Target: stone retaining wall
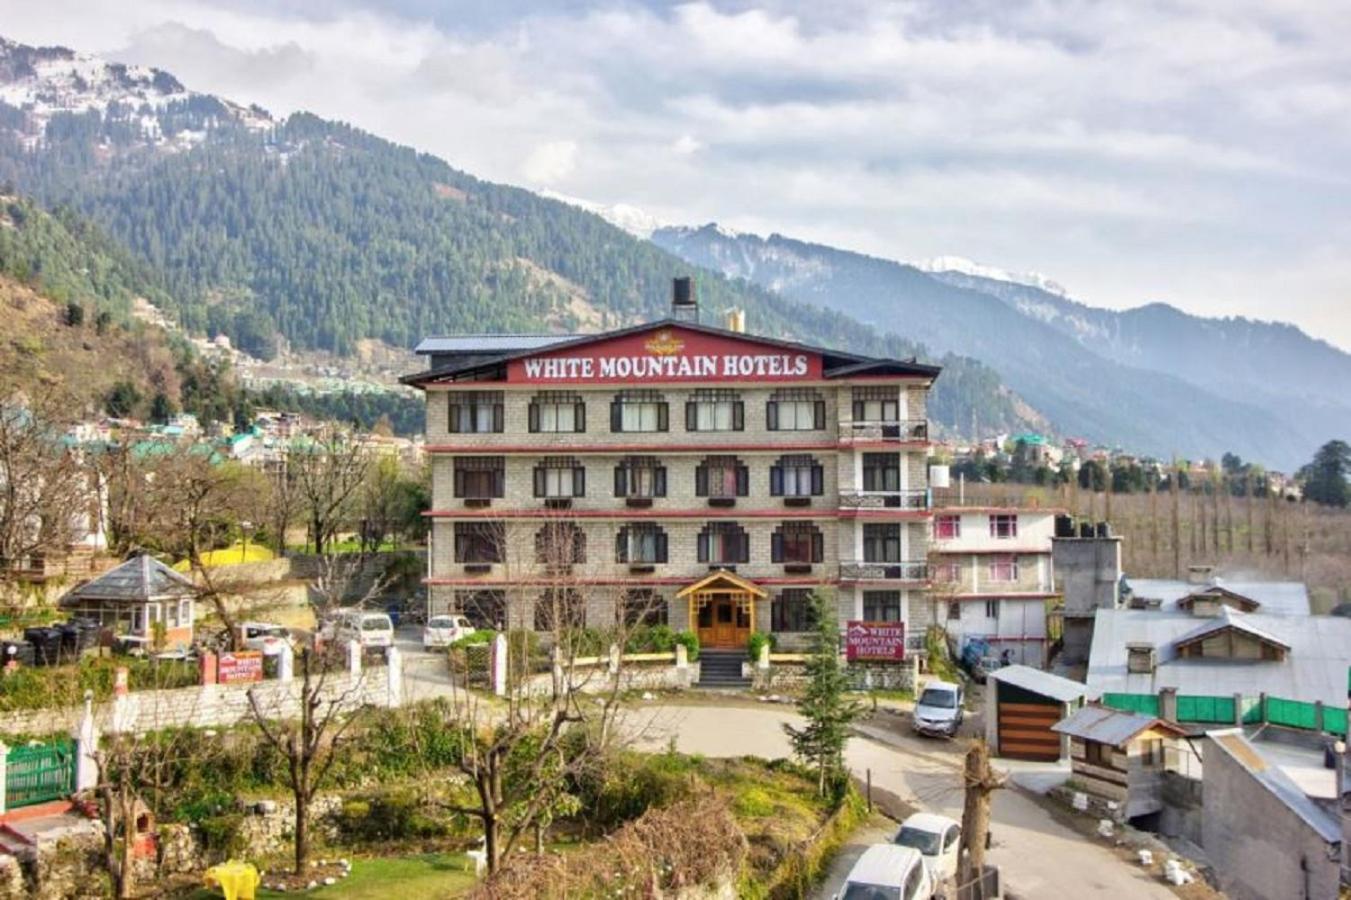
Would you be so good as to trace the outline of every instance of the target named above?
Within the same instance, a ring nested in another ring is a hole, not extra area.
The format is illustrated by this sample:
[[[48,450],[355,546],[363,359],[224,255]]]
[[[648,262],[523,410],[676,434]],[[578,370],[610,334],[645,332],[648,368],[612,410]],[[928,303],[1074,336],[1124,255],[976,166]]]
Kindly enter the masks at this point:
[[[277,718],[295,717],[299,711],[300,680],[285,682],[269,680],[250,685],[206,685],[170,690],[134,692],[94,708],[95,721],[104,729],[116,726],[138,733],[179,726],[210,727],[229,727],[251,718],[248,690],[254,688],[264,713]],[[352,708],[367,705],[389,705],[389,670],[381,667],[353,675],[346,670],[332,671],[326,676],[322,695],[325,701],[340,698]],[[84,715],[83,705],[59,708],[17,711],[0,714],[0,735],[41,735],[72,732]]]

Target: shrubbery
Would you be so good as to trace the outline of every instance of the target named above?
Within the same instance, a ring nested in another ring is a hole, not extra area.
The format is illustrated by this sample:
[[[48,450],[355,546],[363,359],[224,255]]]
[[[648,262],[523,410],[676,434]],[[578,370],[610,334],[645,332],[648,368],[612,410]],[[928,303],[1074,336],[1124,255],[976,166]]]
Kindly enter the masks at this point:
[[[748,656],[752,662],[759,660],[761,648],[767,645],[772,653],[777,645],[777,637],[770,633],[757,631],[751,633],[747,642]]]
[[[91,691],[96,702],[112,698],[116,668],[127,667],[130,690],[172,689],[197,685],[201,679],[197,663],[190,661],[88,656],[76,663],[49,667],[21,667],[0,677],[0,711],[7,711],[73,705],[81,702],[86,691]]]

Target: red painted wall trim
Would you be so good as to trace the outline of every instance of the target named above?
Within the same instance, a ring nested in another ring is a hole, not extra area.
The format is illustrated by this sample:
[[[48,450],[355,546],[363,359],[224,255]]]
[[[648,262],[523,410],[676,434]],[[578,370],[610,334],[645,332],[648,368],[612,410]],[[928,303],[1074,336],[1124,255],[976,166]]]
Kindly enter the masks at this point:
[[[684,586],[699,580],[699,576],[690,577],[660,576],[662,577],[632,578],[521,578],[508,581],[484,578],[461,578],[439,577],[422,578],[422,583],[431,586],[501,587],[534,586],[554,587],[561,584],[616,585],[620,586],[635,585]],[[803,577],[769,577],[750,579],[757,585],[795,586],[834,585],[839,583],[833,579],[815,579]]]
[[[928,512],[884,509],[871,510],[801,509],[791,508],[747,509],[715,507],[688,509],[631,509],[623,507],[612,509],[553,510],[541,507],[536,509],[503,509],[488,507],[456,510],[428,510],[421,515],[436,519],[537,519],[543,521],[556,521],[562,519],[597,519],[620,520],[653,519],[794,519],[845,520],[862,519],[885,520],[921,520],[928,516]]]
[[[993,593],[973,593],[959,594],[944,598],[959,601],[972,601],[994,599],[1025,600],[1048,599],[1062,596],[1058,593],[1046,592],[1034,592],[1022,593],[1010,591]]]
[[[427,453],[469,455],[504,455],[508,454],[551,455],[569,454],[574,455],[602,455],[638,453],[649,455],[680,453],[714,454],[734,452],[831,452],[841,449],[836,442],[825,442],[709,444],[632,443],[628,444],[565,444],[549,441],[545,440],[535,444],[496,445],[428,444],[424,448]]]

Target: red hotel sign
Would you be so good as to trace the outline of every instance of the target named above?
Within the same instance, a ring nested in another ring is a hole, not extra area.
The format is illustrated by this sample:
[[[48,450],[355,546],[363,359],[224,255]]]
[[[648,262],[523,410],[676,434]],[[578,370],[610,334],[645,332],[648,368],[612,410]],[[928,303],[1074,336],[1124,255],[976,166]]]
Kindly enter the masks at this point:
[[[508,382],[556,384],[595,383],[639,384],[644,383],[729,380],[778,382],[819,379],[822,371],[820,355],[674,327],[666,327],[565,350],[546,351],[508,363]]]
[[[263,679],[263,664],[262,653],[257,651],[240,651],[242,652],[220,654],[217,661],[217,683],[226,684],[257,682]]]
[[[846,657],[848,661],[875,661],[898,662],[904,660],[905,640],[905,627],[903,622],[870,622],[853,620],[847,623],[846,638]]]

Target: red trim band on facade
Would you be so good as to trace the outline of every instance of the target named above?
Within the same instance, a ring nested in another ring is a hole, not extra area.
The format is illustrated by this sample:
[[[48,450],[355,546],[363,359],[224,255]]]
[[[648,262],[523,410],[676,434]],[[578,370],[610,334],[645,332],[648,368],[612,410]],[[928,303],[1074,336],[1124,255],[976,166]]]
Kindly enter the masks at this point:
[[[1066,509],[1049,507],[1009,507],[987,506],[968,506],[954,505],[948,506],[936,507],[936,511],[945,514],[1033,514],[1042,513],[1054,515],[1068,514]],[[950,487],[941,489],[934,489],[935,492],[952,490]]]
[[[831,452],[840,449],[837,442],[754,443],[726,444],[670,444],[660,443],[594,444],[557,443],[546,440],[549,433],[542,433],[545,439],[540,443],[528,445],[509,445],[487,444],[479,445],[427,444],[425,452],[464,455],[504,455],[508,454],[547,455],[617,455],[643,453],[648,455],[679,453],[715,454],[730,452]]]
[[[784,508],[751,510],[721,507],[667,510],[659,509],[547,509],[498,509],[487,507],[459,510],[431,510],[421,513],[425,517],[436,519],[538,519],[544,521],[554,521],[572,519],[599,519],[622,520],[649,519],[808,519],[831,520],[840,519],[917,520],[927,516],[926,512],[888,509],[866,510],[807,509]]]
[[[1005,591],[994,593],[968,593],[945,596],[938,599],[948,599],[958,601],[981,601],[993,599],[1024,600],[1050,599],[1063,596],[1059,593],[1047,592],[1036,592],[1022,593]]]
[[[697,577],[685,577],[667,576],[643,578],[591,578],[565,576],[561,578],[518,578],[507,581],[482,578],[425,577],[420,582],[425,585],[486,588],[528,586],[554,587],[571,584],[606,585],[665,586],[687,585],[698,581]],[[837,585],[837,580],[785,577],[750,578],[756,585],[797,586]]]
[[[966,549],[953,549],[945,548],[931,538],[928,551],[933,554],[966,556],[981,555],[1026,555],[1049,556],[1053,553],[1050,548],[1040,549],[993,547],[988,548],[982,547]],[[941,511],[934,510],[930,512],[935,516],[942,515]]]
[[[929,588],[933,582],[929,580],[899,579],[852,579],[843,577],[839,579],[839,584],[869,587],[888,587]]]

